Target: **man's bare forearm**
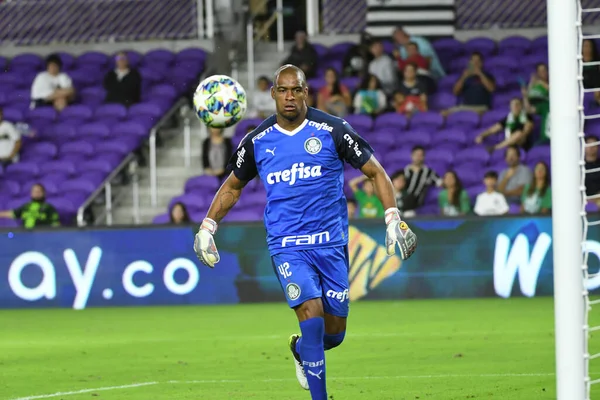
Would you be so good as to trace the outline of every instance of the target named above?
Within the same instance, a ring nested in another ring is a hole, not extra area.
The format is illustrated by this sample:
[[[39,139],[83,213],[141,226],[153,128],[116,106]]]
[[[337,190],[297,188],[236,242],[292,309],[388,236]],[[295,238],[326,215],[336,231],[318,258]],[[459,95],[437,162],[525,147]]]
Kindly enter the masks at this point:
[[[368,178],[372,180],[374,185],[376,194],[383,206],[385,210],[396,207],[396,204],[393,185],[390,179],[385,171],[378,161],[372,156],[370,160],[360,169]]]
[[[206,217],[211,219],[218,223],[222,220],[238,201],[241,195],[242,190],[245,185],[231,174],[226,180],[217,192],[212,202]]]

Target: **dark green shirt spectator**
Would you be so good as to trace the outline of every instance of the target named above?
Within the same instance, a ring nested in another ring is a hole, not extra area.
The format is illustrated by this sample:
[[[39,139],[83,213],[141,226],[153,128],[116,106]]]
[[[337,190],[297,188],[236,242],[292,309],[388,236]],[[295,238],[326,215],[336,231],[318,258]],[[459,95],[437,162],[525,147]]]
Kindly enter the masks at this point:
[[[37,201],[31,201],[13,210],[12,211],[13,217],[20,220],[25,228],[32,228],[40,226],[60,226],[59,215],[55,208],[49,203]]]

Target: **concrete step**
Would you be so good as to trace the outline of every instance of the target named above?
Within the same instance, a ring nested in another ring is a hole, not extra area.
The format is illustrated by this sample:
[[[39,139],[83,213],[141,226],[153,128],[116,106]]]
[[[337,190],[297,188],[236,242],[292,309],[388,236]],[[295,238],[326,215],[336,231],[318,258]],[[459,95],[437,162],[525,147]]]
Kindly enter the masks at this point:
[[[120,207],[114,210],[113,211],[113,224],[134,224],[133,208],[125,206],[127,207]],[[167,212],[166,207],[140,207],[139,211],[140,217],[140,222],[143,224],[147,224],[151,223],[153,218],[160,214]]]
[[[162,166],[159,168],[157,168],[157,179],[159,182],[163,180],[176,179],[186,179],[192,176],[200,175],[202,171],[197,168],[191,167],[187,167],[180,165],[182,166]],[[140,172],[140,176],[147,179],[149,177],[150,171],[149,169],[141,169]]]
[[[171,187],[170,190],[166,190],[161,186],[159,186],[159,190],[157,192],[157,207],[166,207],[170,202],[172,198],[178,195],[183,193],[183,189],[184,185],[182,184],[176,189]],[[141,187],[139,190],[139,203],[140,207],[152,207],[151,202],[151,193],[149,187]],[[123,196],[120,206],[128,207],[133,206],[133,193],[129,192]]]

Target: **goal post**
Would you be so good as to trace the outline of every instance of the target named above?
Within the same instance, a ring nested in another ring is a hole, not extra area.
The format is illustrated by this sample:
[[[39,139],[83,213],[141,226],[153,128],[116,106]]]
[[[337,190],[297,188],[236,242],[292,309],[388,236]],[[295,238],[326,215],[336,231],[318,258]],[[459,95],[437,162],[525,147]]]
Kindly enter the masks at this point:
[[[585,204],[581,189],[583,185],[580,162],[583,158],[580,137],[581,127],[580,90],[579,52],[580,42],[578,20],[578,0],[547,0],[551,124],[552,215],[554,275],[554,300],[557,400],[587,400],[586,346],[587,334],[585,323],[584,281],[583,276],[585,268],[582,252],[583,234],[582,230]]]

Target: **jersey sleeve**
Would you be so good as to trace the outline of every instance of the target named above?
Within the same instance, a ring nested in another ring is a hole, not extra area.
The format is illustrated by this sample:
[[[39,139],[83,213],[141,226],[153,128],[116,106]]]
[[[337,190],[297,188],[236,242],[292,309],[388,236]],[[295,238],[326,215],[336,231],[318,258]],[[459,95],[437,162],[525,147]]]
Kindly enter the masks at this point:
[[[240,180],[245,182],[249,181],[258,175],[254,154],[254,145],[251,139],[251,135],[249,133],[241,142],[236,151],[230,157],[227,167],[227,171],[231,171]]]
[[[332,132],[338,154],[341,159],[349,164],[356,169],[360,169],[370,158],[374,151],[370,145],[346,122],[344,121],[340,128],[336,127]]]

